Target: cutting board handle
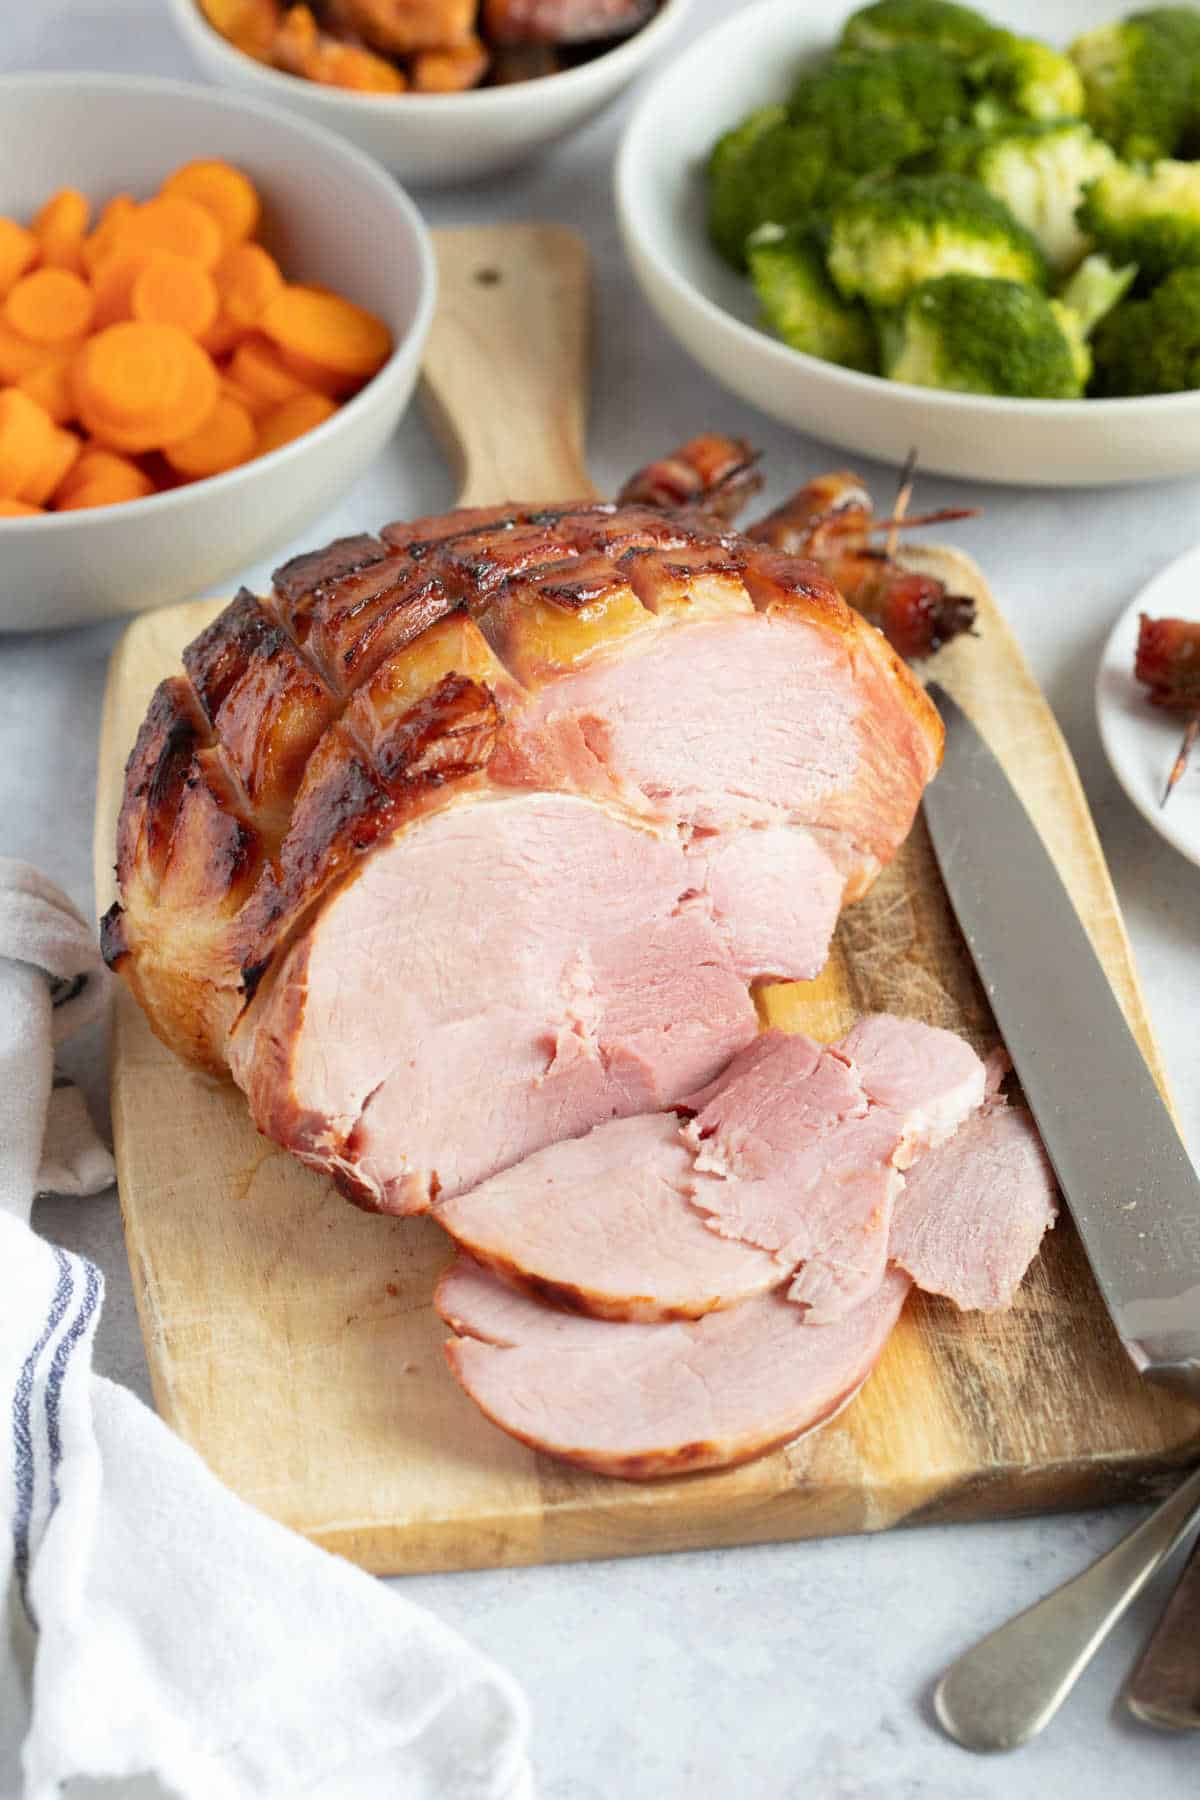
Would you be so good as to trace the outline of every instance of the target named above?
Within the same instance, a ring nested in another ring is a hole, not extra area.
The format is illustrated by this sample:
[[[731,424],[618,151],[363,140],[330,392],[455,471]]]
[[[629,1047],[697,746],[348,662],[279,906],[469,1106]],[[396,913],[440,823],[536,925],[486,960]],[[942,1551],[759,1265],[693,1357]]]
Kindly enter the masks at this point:
[[[460,475],[459,505],[487,505],[511,499],[557,502],[594,494],[584,461],[590,279],[588,252],[582,238],[566,227],[532,224],[438,230],[433,233],[440,282],[438,308],[425,353],[423,396],[434,425]]]

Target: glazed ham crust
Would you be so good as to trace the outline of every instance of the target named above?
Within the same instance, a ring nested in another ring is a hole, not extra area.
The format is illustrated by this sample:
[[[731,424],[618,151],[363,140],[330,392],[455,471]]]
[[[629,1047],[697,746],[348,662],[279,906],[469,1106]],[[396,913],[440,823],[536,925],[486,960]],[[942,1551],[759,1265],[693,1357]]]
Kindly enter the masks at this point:
[[[707,513],[637,504],[588,503],[549,510],[511,505],[386,526],[286,563],[266,599],[243,591],[184,654],[184,670],[159,686],[129,760],[118,842],[119,903],[104,921],[105,952],[130,982],[158,1034],[183,1057],[217,1072],[232,1066],[262,1130],[332,1173],[363,1204],[419,1208],[446,1185],[432,1165],[359,1178],[360,1112],[378,1091],[401,1100],[394,1056],[332,1099],[315,1075],[310,1035],[340,1030],[337,995],[320,1012],[308,973],[321,963],[323,920],[353,916],[346,893],[377,857],[408,841],[418,862],[449,814],[481,873],[459,954],[487,958],[487,858],[517,855],[522,805],[540,831],[550,794],[578,803],[564,812],[583,855],[607,867],[617,826],[660,844],[645,905],[662,926],[647,968],[658,969],[705,944],[710,990],[684,995],[699,1022],[716,1006],[713,1041],[662,1062],[667,1039],[634,1045],[622,1002],[586,998],[582,1024],[568,1003],[550,1028],[577,1035],[595,1099],[590,1111],[533,1119],[513,1156],[603,1119],[666,1104],[707,1079],[753,1034],[752,1006],[736,1016],[728,980],[815,975],[841,902],[859,896],[902,841],[941,752],[940,721],[906,668],[814,565],[755,544]],[[765,831],[794,834],[813,926],[797,935],[781,897],[761,908],[753,872]],[[454,950],[428,938],[436,918],[400,912],[381,951],[393,977]],[[591,983],[623,953],[597,903],[583,971],[564,961],[555,993]],[[493,1171],[483,1153],[455,1179],[459,1190]],[[383,1156],[386,1106],[374,1099],[370,1125]],[[567,890],[546,897],[549,916],[573,906]],[[496,1045],[505,1043],[499,1018],[514,996],[496,993]],[[537,1038],[525,1080],[539,1085]]]

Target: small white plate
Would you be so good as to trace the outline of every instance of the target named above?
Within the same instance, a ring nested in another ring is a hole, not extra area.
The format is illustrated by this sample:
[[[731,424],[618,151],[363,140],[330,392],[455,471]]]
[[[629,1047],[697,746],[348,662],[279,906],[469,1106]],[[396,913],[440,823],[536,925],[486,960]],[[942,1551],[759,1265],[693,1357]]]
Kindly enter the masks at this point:
[[[1161,804],[1163,792],[1185,729],[1186,717],[1151,706],[1133,674],[1140,614],[1200,620],[1200,549],[1198,545],[1158,574],[1121,615],[1107,641],[1096,682],[1096,711],[1103,747],[1119,784],[1151,826],[1193,863],[1200,864],[1200,744],[1165,808]]]

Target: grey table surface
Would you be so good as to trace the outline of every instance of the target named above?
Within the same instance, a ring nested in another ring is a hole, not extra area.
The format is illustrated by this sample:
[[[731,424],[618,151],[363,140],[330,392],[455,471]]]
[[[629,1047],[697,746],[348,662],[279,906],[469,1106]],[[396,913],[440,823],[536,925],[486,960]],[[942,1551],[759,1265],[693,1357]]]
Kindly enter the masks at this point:
[[[1119,1800],[1138,1792],[1190,1797],[1200,1787],[1200,1739],[1163,1736],[1132,1724],[1114,1702],[1121,1681],[1165,1596],[1155,1589],[1119,1629],[1053,1728],[1017,1756],[980,1761],[940,1738],[930,1719],[929,1684],[959,1648],[1098,1554],[1133,1521],[1128,1510],[933,1529],[875,1537],[521,1570],[409,1578],[403,1586],[501,1660],[525,1683],[534,1705],[540,1788],[552,1800],[670,1800],[744,1795],[763,1800],[980,1800],[1035,1792],[1055,1800]],[[1150,575],[1200,537],[1200,478],[1165,486],[1061,493],[924,481],[922,502],[980,504],[983,516],[954,528],[955,539],[982,563],[1067,734],[1100,828],[1193,1154],[1200,1148],[1199,873],[1159,840],[1121,795],[1103,759],[1093,714],[1091,683],[1109,625]],[[773,499],[844,456],[765,421],[711,383],[668,338],[641,301],[624,266],[610,200],[609,163],[629,105],[626,101],[535,167],[467,190],[418,196],[432,224],[536,218],[566,222],[586,231],[595,261],[596,337],[589,452],[603,487],[658,449],[711,426],[743,433],[765,449]],[[39,863],[90,910],[95,751],[105,665],[121,626],[0,639],[0,852]],[[163,6],[154,0],[12,0],[0,8],[0,71],[91,68],[195,78]],[[38,1228],[99,1261],[109,1286],[98,1351],[101,1368],[149,1397],[114,1193],[89,1202],[41,1202]],[[304,532],[308,544],[391,517],[431,512],[453,501],[451,478],[415,409],[377,464],[346,500]],[[105,1112],[104,1043],[99,1035],[72,1053],[98,1118]],[[727,13],[723,0],[696,0],[685,38]],[[859,463],[864,476],[889,495],[895,472]],[[295,545],[282,544],[246,577],[252,584]]]

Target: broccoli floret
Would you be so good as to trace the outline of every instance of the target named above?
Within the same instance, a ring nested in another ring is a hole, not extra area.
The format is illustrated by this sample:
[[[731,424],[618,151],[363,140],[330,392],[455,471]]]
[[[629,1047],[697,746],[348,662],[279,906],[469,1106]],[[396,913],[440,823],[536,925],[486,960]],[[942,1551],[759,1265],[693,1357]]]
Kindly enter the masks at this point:
[[[883,367],[889,378],[927,387],[994,395],[1034,398],[1076,398],[1082,395],[1090,372],[1090,354],[1073,315],[1035,289],[1018,282],[956,273],[923,284],[910,295],[901,313],[883,331]]]
[[[1200,265],[1200,164],[1162,160],[1145,169],[1116,163],[1088,189],[1077,214],[1080,225],[1114,261],[1137,263],[1142,279],[1153,282],[1178,267]]]
[[[1103,318],[1124,298],[1137,276],[1137,266],[1132,264],[1117,269],[1102,253],[1087,256],[1058,294],[1058,300],[1068,311],[1074,314],[1084,337],[1089,337]]]
[[[1010,37],[975,62],[971,72],[983,91],[972,112],[976,124],[992,130],[1014,115],[1035,120],[1056,120],[1081,117],[1085,106],[1084,86],[1080,73],[1069,57],[1036,40]]]
[[[996,133],[968,125],[943,136],[931,151],[906,165],[905,173],[922,174],[942,173],[970,176],[974,177],[982,154],[996,139]]]
[[[1067,121],[1057,125],[1031,126],[982,142],[970,170],[1038,241],[1052,270],[1062,272],[1074,267],[1087,252],[1088,240],[1075,219],[1087,186],[1105,175],[1116,163],[1115,153],[1084,124]]]
[[[889,170],[931,146],[946,129],[952,129],[967,116],[968,96],[961,67],[936,49],[923,45],[906,45],[879,55],[842,55],[798,80],[789,102],[789,114],[795,125],[819,125],[828,130],[834,166],[857,174]]]
[[[806,220],[815,209],[829,202],[852,179],[833,164],[828,132],[822,127],[792,124],[782,104],[759,109],[719,139],[710,155],[707,173],[707,212],[709,235],[716,248],[734,267],[745,269],[745,240],[754,229],[768,221],[786,224]]]
[[[1200,14],[1188,8],[1162,8],[1143,12],[1084,34],[1071,47],[1070,54],[1083,78],[1088,121],[1124,158],[1151,161],[1176,154],[1195,121],[1197,83],[1200,78]]]
[[[833,210],[828,267],[836,286],[846,298],[861,298],[875,308],[900,306],[915,286],[955,271],[1045,286],[1047,271],[1041,251],[1034,237],[981,184],[960,176],[939,174],[874,180],[858,184]]]
[[[875,334],[865,308],[842,300],[828,279],[821,250],[808,232],[766,224],[750,237],[747,248],[750,271],[766,323],[792,348],[837,364],[872,372],[879,366]]]
[[[1200,387],[1200,268],[1188,268],[1170,275],[1145,299],[1126,300],[1099,323],[1092,340],[1095,361],[1094,394],[1105,397],[1177,392]]]
[[[1000,34],[983,16],[950,0],[879,0],[853,14],[844,27],[841,41],[843,48],[871,52],[891,49],[898,45],[916,43],[931,45],[944,52],[966,58],[973,57],[988,49]]]

